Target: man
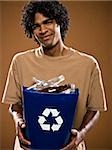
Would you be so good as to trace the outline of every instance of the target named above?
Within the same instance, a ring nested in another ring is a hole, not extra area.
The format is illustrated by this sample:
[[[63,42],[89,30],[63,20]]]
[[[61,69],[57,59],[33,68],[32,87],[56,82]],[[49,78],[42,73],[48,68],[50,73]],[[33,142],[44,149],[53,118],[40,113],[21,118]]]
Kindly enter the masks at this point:
[[[74,128],[72,129],[70,142],[62,148],[62,150],[85,149],[83,141],[87,132],[88,132],[98,119],[101,111],[106,111],[106,106],[105,97],[103,87],[100,70],[97,61],[92,57],[69,47],[64,44],[64,40],[66,33],[68,29],[69,20],[67,10],[62,4],[57,1],[45,1],[32,1],[27,4],[24,8],[23,13],[22,24],[24,28],[27,37],[32,38],[36,41],[39,46],[40,47],[20,53],[14,56],[10,68],[7,81],[6,87],[4,93],[2,102],[10,104],[10,111],[14,119],[16,127],[16,132],[17,134],[15,150],[26,149],[31,143],[25,137],[23,130],[25,127],[25,123],[23,119],[22,96],[21,90],[23,86],[28,87],[33,84],[32,77],[36,77],[43,80],[47,80],[60,74],[64,75],[66,80],[65,83],[74,83],[80,91],[75,118]]]

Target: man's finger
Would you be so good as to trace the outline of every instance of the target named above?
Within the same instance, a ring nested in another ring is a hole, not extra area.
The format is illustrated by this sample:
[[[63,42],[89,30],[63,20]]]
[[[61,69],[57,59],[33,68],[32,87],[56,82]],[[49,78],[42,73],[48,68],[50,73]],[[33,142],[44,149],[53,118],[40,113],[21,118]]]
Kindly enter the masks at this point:
[[[23,138],[21,138],[19,139],[21,144],[26,145],[26,146],[31,145],[31,142]]]
[[[25,128],[25,123],[23,119],[22,118],[18,118],[18,124],[21,128]]]
[[[25,145],[31,145],[31,142],[25,139],[22,132],[21,127],[18,127],[18,135],[20,142],[21,143]]]
[[[18,123],[21,128],[25,128],[26,126],[24,122],[22,121],[21,121]]]
[[[77,136],[78,132],[76,129],[71,129],[71,133],[75,136]]]
[[[72,150],[75,146],[74,138],[67,146],[61,149],[62,150]]]

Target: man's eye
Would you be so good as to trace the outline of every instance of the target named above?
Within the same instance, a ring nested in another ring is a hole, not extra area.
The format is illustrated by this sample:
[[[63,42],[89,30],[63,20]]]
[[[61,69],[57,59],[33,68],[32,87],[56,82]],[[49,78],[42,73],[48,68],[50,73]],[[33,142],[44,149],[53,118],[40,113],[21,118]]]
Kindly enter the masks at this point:
[[[47,24],[52,24],[53,22],[53,20],[48,20],[44,23]]]
[[[50,20],[46,23],[52,23],[54,21]]]
[[[34,30],[36,29],[39,28],[39,26],[35,24],[32,26],[33,31]]]

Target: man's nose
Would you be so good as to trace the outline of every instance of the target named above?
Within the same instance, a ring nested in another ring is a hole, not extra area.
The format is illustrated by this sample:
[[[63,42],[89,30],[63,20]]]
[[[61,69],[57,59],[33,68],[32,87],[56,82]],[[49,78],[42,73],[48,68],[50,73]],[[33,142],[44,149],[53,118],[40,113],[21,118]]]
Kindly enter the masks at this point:
[[[40,28],[40,33],[42,34],[46,33],[47,29],[45,25],[42,24]]]

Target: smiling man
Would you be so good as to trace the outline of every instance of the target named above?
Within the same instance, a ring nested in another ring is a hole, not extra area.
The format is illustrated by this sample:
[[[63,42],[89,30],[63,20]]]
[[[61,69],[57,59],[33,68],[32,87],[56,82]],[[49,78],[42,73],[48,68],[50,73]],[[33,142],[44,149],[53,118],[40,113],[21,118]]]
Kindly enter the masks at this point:
[[[35,37],[40,44],[41,42],[44,48],[46,47],[49,48],[53,47],[53,45],[56,45],[59,40],[59,37],[61,37],[59,30],[59,25],[57,25],[56,21],[53,19],[48,18],[44,16],[42,15],[44,14],[38,13],[35,14],[35,19],[34,23],[33,32]]]
[[[104,91],[102,82],[101,73],[99,66],[97,62],[93,57],[80,52],[70,47],[68,47],[64,44],[64,40],[67,30],[68,30],[69,20],[68,14],[66,9],[60,2],[56,1],[46,1],[41,0],[37,1],[32,1],[26,4],[23,10],[22,26],[24,27],[25,33],[29,38],[33,38],[39,47],[15,55],[12,61],[9,71],[6,87],[4,93],[2,102],[10,104],[10,111],[14,119],[16,126],[16,132],[17,134],[15,146],[14,150],[28,149],[28,145],[32,144],[26,138],[26,137],[23,131],[25,127],[25,123],[23,119],[23,107],[22,92],[21,90],[23,86],[28,87],[33,84],[32,77],[38,77],[43,80],[47,80],[59,75],[62,74],[65,76],[65,83],[71,83],[75,84],[80,91],[75,117],[75,121],[71,133],[71,137],[68,144],[63,147],[62,146],[62,150],[71,150],[73,149],[82,150],[86,149],[84,143],[84,139],[87,133],[99,118],[100,112],[106,110],[106,104]]]

